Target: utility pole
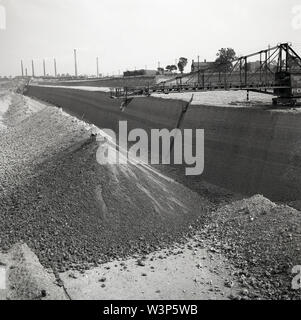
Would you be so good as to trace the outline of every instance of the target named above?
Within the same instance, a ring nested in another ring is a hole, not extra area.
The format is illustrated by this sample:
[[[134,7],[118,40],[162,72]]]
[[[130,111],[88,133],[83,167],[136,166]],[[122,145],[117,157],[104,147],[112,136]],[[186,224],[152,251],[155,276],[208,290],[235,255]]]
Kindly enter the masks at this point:
[[[245,57],[245,84],[247,87],[248,77],[248,59],[249,58]]]
[[[32,77],[35,77],[34,62],[33,59],[32,62]]]
[[[99,59],[97,56],[96,60],[97,70],[97,74],[96,76],[98,79],[99,75]]]
[[[54,72],[56,78],[57,76],[57,69],[56,60],[54,57]]]
[[[26,67],[25,70],[25,76],[28,77],[28,72]]]
[[[75,77],[78,77],[77,60],[77,52],[75,48],[74,50],[74,56],[75,70]]]
[[[268,67],[270,70],[270,66],[271,60],[270,62],[271,54],[271,50],[270,52],[271,46],[269,43],[268,47],[269,51],[268,58]]]
[[[200,62],[199,58],[200,58],[198,54],[198,86],[200,83]]]
[[[23,78],[24,76],[24,70],[23,66],[23,62],[21,59],[21,72]]]
[[[46,77],[46,70],[45,59],[43,59],[43,69],[44,77]]]

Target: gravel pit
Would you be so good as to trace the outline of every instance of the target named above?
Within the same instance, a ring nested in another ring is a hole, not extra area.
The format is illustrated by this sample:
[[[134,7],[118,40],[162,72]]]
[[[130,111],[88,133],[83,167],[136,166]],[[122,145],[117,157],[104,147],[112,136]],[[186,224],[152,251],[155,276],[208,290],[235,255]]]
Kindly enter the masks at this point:
[[[91,133],[94,128],[64,113],[60,109],[40,103],[22,96],[11,93],[11,104],[3,119],[6,129],[0,132],[1,163],[0,168],[0,217],[3,222],[0,227],[0,248],[7,252],[17,241],[24,241],[37,255],[43,266],[52,268],[57,273],[73,269],[81,272],[106,262],[149,253],[177,242],[184,243],[195,234],[207,240],[208,250],[226,256],[237,269],[236,274],[244,288],[243,298],[299,299],[298,292],[291,289],[292,267],[301,264],[300,247],[300,212],[285,205],[278,205],[261,196],[241,200],[220,208],[220,203],[230,203],[234,196],[228,192],[223,195],[216,193],[214,187],[208,188],[196,181],[193,188],[199,193],[192,192],[190,186],[185,187],[162,174],[147,166],[105,167],[99,165],[95,159],[98,146]]]

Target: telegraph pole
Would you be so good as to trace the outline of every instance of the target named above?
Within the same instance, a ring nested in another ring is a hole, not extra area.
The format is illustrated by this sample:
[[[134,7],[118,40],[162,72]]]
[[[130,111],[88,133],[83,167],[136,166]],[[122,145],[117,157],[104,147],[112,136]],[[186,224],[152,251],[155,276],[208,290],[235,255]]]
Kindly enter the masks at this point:
[[[23,62],[21,59],[21,72],[23,78],[24,76],[24,70],[23,66]]]
[[[200,58],[198,54],[198,86],[200,83],[200,62],[199,58]]]
[[[32,62],[32,77],[35,77],[34,62],[33,59]]]
[[[44,77],[46,77],[46,70],[45,59],[43,59],[43,67]]]
[[[271,50],[270,52],[271,47],[270,43],[268,46],[269,51],[268,58],[268,64],[267,64],[269,69],[270,69],[270,65],[271,61],[270,62],[271,54]]]
[[[75,70],[75,77],[78,77],[77,60],[77,52],[75,48],[74,50],[74,56]]]
[[[56,78],[57,76],[57,69],[56,60],[54,57],[54,72]]]

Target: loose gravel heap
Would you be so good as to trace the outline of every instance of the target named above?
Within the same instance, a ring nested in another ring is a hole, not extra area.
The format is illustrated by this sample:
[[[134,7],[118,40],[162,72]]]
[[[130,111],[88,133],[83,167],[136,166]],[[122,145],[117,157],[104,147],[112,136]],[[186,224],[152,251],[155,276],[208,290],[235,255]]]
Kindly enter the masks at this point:
[[[112,259],[123,258],[135,253],[144,254],[166,246],[178,238],[189,229],[191,223],[198,218],[205,216],[212,206],[210,202],[184,187],[146,167],[129,165],[124,167],[101,166],[96,161],[96,152],[99,145],[91,135],[92,127],[64,113],[57,108],[41,104],[13,93],[11,106],[6,115],[5,123],[9,128],[0,134],[0,220],[0,249],[7,250],[17,242],[23,241],[35,252],[44,266],[50,267],[59,272],[71,269],[83,270]]]
[[[226,255],[240,271],[238,275],[240,277],[241,283],[246,289],[245,298],[289,299],[293,298],[300,299],[300,291],[295,291],[291,289],[291,285],[293,277],[292,272],[293,266],[301,265],[301,213],[294,209],[285,205],[278,205],[259,195],[248,198],[223,207],[216,211],[211,217],[211,221],[205,230],[201,225],[201,232],[206,239],[210,239],[214,245],[215,250]]]

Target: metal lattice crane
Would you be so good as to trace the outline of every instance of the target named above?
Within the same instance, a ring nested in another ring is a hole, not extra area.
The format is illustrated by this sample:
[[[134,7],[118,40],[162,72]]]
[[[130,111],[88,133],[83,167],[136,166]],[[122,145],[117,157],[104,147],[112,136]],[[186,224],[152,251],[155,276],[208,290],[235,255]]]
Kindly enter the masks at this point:
[[[198,71],[185,75],[178,76],[153,86],[141,87],[135,87],[115,88],[111,90],[111,97],[117,99],[123,99],[122,106],[127,106],[133,98],[149,96],[153,93],[162,94],[226,90],[243,90],[273,95],[273,105],[279,105],[294,106],[301,102],[301,58],[293,49],[289,43],[282,43],[277,46],[248,55],[237,58],[233,63],[233,67],[230,71],[222,73],[213,72],[208,70],[204,71]],[[256,58],[259,63],[258,68],[254,71],[249,70],[249,64],[250,58]]]

